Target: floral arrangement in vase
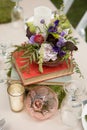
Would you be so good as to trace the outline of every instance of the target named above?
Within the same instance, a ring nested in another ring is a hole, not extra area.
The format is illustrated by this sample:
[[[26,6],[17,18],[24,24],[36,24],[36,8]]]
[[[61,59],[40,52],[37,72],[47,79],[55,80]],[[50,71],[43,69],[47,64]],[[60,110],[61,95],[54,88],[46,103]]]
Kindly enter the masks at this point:
[[[71,34],[71,26],[68,20],[65,15],[62,15],[54,14],[53,18],[51,19],[49,24],[47,25],[46,26],[45,19],[41,19],[40,22],[41,26],[35,26],[33,21],[31,22],[27,22],[26,25],[27,25],[26,32],[26,36],[28,37],[28,41],[23,44],[19,46],[16,46],[16,50],[14,51],[22,50],[20,51],[24,51],[24,53],[22,57],[23,58],[27,59],[28,65],[32,63],[32,62],[36,62],[37,63],[39,67],[38,67],[40,72],[43,73],[43,65],[49,66],[53,66],[52,67],[62,63],[64,61],[66,61],[67,64],[69,60],[69,58],[72,58],[72,52],[78,50],[77,45],[76,47],[77,42],[76,38],[73,38]],[[25,66],[26,69],[27,65],[27,63]]]

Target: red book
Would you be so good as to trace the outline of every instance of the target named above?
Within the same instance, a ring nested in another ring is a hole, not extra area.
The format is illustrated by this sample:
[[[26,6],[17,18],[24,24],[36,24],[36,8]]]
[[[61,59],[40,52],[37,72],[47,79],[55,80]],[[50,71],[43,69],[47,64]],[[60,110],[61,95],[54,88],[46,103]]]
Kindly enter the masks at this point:
[[[16,52],[12,55],[14,56],[11,58],[15,59],[13,61],[15,62],[13,62],[18,73],[23,84],[23,85],[27,85],[37,83],[50,79],[59,77],[72,74],[73,72],[73,65],[67,65],[66,62],[62,62],[64,63],[57,65],[59,66],[51,67],[43,66],[43,73],[40,73],[38,69],[38,64],[34,63],[28,65],[30,66],[24,71],[20,68],[23,67],[25,64],[26,66],[26,61],[23,61],[25,60],[21,57],[22,55],[22,53],[20,52]]]

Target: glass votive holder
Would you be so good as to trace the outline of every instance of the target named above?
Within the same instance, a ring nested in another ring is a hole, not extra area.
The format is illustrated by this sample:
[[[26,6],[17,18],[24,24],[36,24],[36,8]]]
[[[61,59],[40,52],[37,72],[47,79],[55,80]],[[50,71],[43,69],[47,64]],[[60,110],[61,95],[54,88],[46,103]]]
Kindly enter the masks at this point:
[[[69,103],[68,106],[66,103],[65,106],[62,107],[60,113],[61,111],[60,118],[61,116],[61,120],[63,124],[64,125],[68,127],[75,128],[77,125],[78,127],[78,125],[80,121],[82,109],[82,105],[81,104],[77,104],[77,105],[72,107]]]
[[[24,93],[25,91],[24,86],[23,86],[20,84],[16,83],[11,85],[7,88],[7,90],[9,97],[10,106],[12,110],[12,111],[17,112],[21,111],[24,107]]]
[[[22,7],[21,7],[19,3],[21,3],[19,2],[23,0],[10,0],[14,2],[15,2],[15,6],[13,8],[11,12],[11,16],[12,22],[13,27],[18,28],[24,28],[24,11]]]

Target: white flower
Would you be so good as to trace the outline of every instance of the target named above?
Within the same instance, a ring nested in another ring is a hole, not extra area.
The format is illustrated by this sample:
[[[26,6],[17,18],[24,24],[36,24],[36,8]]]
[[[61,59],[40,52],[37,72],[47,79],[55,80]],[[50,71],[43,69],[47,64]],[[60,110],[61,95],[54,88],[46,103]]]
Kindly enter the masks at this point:
[[[52,46],[50,44],[46,43],[44,43],[43,46],[44,47],[43,50],[43,61],[46,62],[51,60],[54,61],[57,59],[57,52],[54,52]],[[40,49],[39,52],[41,51]]]

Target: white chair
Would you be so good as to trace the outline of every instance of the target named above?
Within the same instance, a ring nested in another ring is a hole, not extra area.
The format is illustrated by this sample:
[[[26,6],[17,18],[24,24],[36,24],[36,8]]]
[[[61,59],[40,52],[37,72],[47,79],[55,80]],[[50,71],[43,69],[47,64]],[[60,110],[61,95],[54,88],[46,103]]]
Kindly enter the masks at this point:
[[[75,0],[63,0],[64,4],[64,13],[67,14],[67,13],[74,1]]]
[[[86,11],[80,21],[76,28],[76,30],[82,38],[86,41],[86,34],[85,30],[87,26],[87,11]]]

